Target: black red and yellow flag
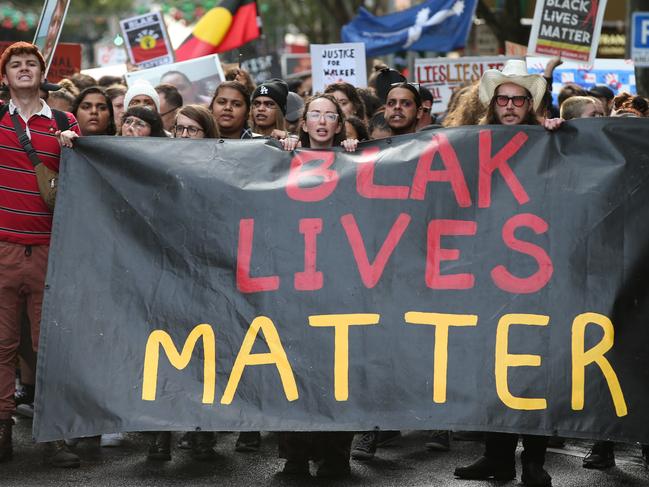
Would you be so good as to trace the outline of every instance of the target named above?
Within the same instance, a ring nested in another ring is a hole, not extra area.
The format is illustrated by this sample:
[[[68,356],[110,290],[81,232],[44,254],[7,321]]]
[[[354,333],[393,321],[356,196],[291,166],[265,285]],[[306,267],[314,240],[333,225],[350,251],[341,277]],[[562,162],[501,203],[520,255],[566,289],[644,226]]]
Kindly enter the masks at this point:
[[[218,6],[209,10],[198,22],[192,32],[176,51],[176,60],[181,61],[235,49],[260,36],[260,28],[258,22],[257,5],[255,0],[222,0]]]

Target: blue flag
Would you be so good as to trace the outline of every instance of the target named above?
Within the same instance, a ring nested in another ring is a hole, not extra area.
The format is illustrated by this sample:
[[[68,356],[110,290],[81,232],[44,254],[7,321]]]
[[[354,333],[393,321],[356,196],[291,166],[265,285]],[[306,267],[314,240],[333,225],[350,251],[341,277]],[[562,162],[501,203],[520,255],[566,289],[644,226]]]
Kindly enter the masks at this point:
[[[476,6],[478,0],[427,0],[419,5],[403,11],[383,16],[374,16],[361,6],[357,16],[348,24],[342,27],[342,42],[361,42],[365,44],[368,57],[391,53],[402,50],[415,50],[445,52],[464,47],[469,31]]]

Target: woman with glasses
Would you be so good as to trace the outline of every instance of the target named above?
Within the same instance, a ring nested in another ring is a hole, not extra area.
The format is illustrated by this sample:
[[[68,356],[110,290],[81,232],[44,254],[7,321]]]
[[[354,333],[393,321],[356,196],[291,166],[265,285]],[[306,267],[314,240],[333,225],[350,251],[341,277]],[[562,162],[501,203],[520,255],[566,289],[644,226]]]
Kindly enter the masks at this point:
[[[143,137],[147,136],[156,137],[166,137],[163,127],[160,115],[154,111],[141,105],[131,107],[124,113],[121,128],[120,135],[134,137]]]
[[[283,471],[286,475],[309,476],[309,460],[318,462],[316,476],[326,478],[344,477],[350,475],[350,452],[353,432],[284,432],[279,434],[279,456],[286,460]],[[333,96],[329,94],[315,95],[306,102],[299,142],[303,148],[330,148],[341,145],[348,151],[355,151],[358,141],[354,139],[346,139],[345,118],[342,109]],[[285,150],[294,150],[298,144],[297,136],[280,139]]]
[[[217,127],[211,112],[205,106],[193,104],[195,105],[187,105],[179,109],[176,115],[174,124],[172,127],[172,135],[176,138],[189,138],[193,139],[212,138],[218,138],[219,136]]]

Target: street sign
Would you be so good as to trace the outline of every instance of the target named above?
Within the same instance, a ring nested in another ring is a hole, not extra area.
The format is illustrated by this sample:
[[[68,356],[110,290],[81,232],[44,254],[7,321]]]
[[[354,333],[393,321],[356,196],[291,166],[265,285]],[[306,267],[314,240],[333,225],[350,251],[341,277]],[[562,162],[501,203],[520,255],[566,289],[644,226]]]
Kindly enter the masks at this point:
[[[636,67],[649,67],[649,12],[634,12],[632,16],[632,39],[631,52]]]

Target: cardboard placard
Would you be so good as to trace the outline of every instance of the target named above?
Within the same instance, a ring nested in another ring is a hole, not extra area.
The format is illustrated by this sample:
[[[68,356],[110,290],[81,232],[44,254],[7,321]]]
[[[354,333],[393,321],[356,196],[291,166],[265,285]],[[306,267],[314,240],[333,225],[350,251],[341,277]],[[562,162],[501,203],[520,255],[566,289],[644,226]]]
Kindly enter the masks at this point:
[[[47,76],[50,65],[52,62],[54,52],[56,48],[64,22],[70,2],[70,0],[46,0],[44,4],[40,19],[34,37],[33,44],[37,46],[43,55],[46,64],[45,75]]]
[[[169,64],[174,62],[174,57],[173,50],[166,29],[162,15],[158,12],[150,12],[150,13],[138,16],[120,20],[120,25],[125,40],[125,44],[131,63],[142,68],[149,68],[165,64]]]
[[[492,57],[466,57],[453,59],[449,58],[427,58],[415,60],[415,80],[430,90],[434,97],[432,109],[432,113],[440,113],[445,111],[453,91],[459,87],[479,80],[486,69],[501,69],[511,57],[494,56]]]
[[[311,74],[312,63],[310,54],[302,53],[296,54],[283,54],[281,59],[282,67],[282,78],[287,79],[292,79]]]
[[[137,79],[147,79],[154,87],[162,83],[168,83],[176,86],[183,98],[183,104],[190,104],[194,103],[205,104],[209,103],[216,87],[225,79],[218,54],[213,55],[138,71],[129,72],[125,74],[126,81],[129,86]]]
[[[313,92],[322,92],[330,84],[338,82],[346,82],[356,87],[367,87],[365,46],[361,43],[341,43],[339,44],[326,44],[322,45],[312,44],[310,48],[311,56],[313,83]]]
[[[596,55],[606,3],[606,0],[537,0],[534,18],[528,46],[528,54],[533,55],[558,56],[563,58],[591,64],[594,60]]]

